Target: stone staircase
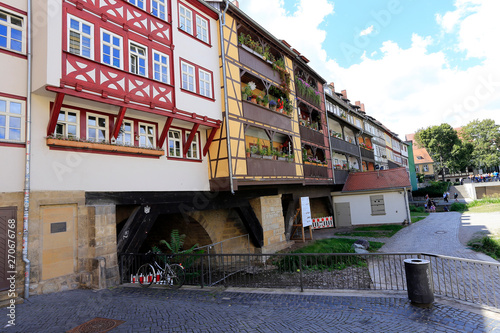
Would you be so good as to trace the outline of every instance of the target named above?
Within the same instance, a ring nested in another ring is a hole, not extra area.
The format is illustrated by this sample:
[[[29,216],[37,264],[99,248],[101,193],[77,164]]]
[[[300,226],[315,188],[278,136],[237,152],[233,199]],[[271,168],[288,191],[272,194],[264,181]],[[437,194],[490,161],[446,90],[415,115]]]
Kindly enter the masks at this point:
[[[449,201],[453,203],[454,193],[458,193],[458,199],[460,200],[471,199],[464,185],[459,185],[453,186],[452,184],[449,189],[450,197]]]

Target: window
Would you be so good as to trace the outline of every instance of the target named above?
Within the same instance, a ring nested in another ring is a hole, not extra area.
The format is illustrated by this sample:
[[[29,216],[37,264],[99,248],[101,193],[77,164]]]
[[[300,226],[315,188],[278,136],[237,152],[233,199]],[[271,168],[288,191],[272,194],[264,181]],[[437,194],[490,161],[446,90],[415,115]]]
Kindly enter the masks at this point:
[[[120,144],[121,145],[133,145],[133,123],[130,121],[123,121],[121,127],[120,126],[120,131],[117,138],[116,139],[116,143]]]
[[[361,128],[361,123],[359,119],[355,119],[355,122],[357,127]]]
[[[415,169],[418,174],[420,171],[420,170],[419,166],[416,166]]]
[[[383,195],[372,195],[374,196],[370,196],[371,212],[372,215],[386,215],[385,210],[384,199]]]
[[[196,26],[197,30],[196,33],[197,33],[196,37],[206,43],[208,43],[208,21],[198,16],[196,18]]]
[[[69,15],[69,33],[68,38],[69,52],[92,59],[93,57],[93,25],[90,24],[78,18]]]
[[[198,134],[195,134],[195,135],[191,144],[187,152],[186,157],[190,159],[199,159],[198,142]],[[190,134],[190,132],[186,132],[185,135],[186,142]]]
[[[192,11],[181,5],[179,5],[179,15],[180,29],[181,29],[190,34],[192,34],[193,33],[192,28]]]
[[[171,157],[175,157],[182,158],[182,146],[181,135],[181,131],[175,130],[169,130],[168,137],[168,156]]]
[[[156,51],[153,51],[153,63],[154,79],[168,84],[170,83],[169,62],[169,58],[168,56],[163,54]]]
[[[139,124],[139,145],[140,147],[153,148],[155,147],[155,129],[153,125]]]
[[[102,30],[102,34],[101,38],[102,48],[101,54],[102,62],[111,66],[122,69],[122,38],[119,36],[109,32]]]
[[[130,3],[142,9],[145,9],[144,2],[144,0],[129,0]]]
[[[151,14],[161,19],[165,20],[166,18],[166,0],[152,0],[152,10]]]
[[[23,109],[24,107],[22,102],[15,101],[6,99],[0,99],[0,140],[20,141],[24,140],[24,125],[23,127],[24,114]]]
[[[186,90],[188,90],[192,92],[196,92],[196,89],[194,85],[195,74],[194,73],[194,66],[188,64],[183,62],[181,62],[182,71],[182,88]]]
[[[130,51],[129,55],[130,61],[130,72],[134,74],[142,75],[143,76],[147,76],[146,67],[147,69],[146,58],[147,60],[146,48],[134,43],[130,43]]]
[[[428,172],[429,170],[429,169],[428,165],[424,165],[423,168],[423,172]]]
[[[206,97],[212,98],[211,76],[208,72],[202,70],[199,70],[199,80],[200,94]]]
[[[87,140],[99,142],[106,141],[108,136],[107,125],[107,117],[103,116],[91,115],[87,115]]]
[[[78,121],[79,117],[78,113],[75,111],[71,111],[61,110],[59,114],[57,123],[55,131],[55,135],[58,137],[60,136],[66,138],[79,138],[79,125]]]
[[[0,47],[6,48],[18,52],[24,52],[23,37],[24,26],[23,25],[24,20],[21,17],[15,16],[3,11],[0,11]]]

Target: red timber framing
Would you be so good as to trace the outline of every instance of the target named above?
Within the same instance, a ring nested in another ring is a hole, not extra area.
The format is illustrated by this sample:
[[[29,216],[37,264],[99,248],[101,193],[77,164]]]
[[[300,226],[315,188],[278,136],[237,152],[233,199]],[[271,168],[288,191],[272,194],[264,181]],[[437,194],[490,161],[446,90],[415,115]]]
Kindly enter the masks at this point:
[[[112,138],[116,139],[118,136],[125,114],[127,108],[125,107],[121,107],[116,121],[113,128],[112,133]]]
[[[169,117],[166,122],[163,129],[161,134],[158,140],[158,147],[161,148],[162,148],[167,136],[169,130],[171,126],[172,122],[174,118],[170,117]]]
[[[56,129],[57,122],[62,105],[65,94],[62,92],[58,92],[50,112],[50,116],[49,121],[47,128],[47,136],[49,136],[55,132],[55,127]]]
[[[193,140],[199,127],[199,124],[194,124],[194,125],[191,131],[190,130],[190,134],[185,143],[183,150],[183,155],[186,155],[187,152],[190,147]]]

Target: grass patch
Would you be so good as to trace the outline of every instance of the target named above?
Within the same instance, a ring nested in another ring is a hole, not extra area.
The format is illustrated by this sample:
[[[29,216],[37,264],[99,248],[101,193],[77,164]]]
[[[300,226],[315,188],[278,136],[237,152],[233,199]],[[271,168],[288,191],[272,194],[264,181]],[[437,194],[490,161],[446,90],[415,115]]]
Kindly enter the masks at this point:
[[[336,235],[348,236],[363,237],[391,237],[405,226],[397,224],[392,224],[390,225],[371,226],[361,227],[356,227],[353,231],[338,233]]]
[[[325,271],[342,270],[348,267],[367,267],[366,259],[360,256],[331,256],[327,255],[313,256],[303,256],[282,256],[273,258],[273,263],[280,268],[281,271],[296,272],[300,271],[300,268],[305,271]],[[356,241],[352,239],[335,238],[318,240],[306,246],[292,252],[293,253],[320,253],[355,253],[351,245]],[[370,242],[369,252],[374,252],[384,245],[384,243],[378,242]]]
[[[468,210],[469,212],[476,213],[483,213],[500,212],[500,203],[496,204],[487,204],[470,208]]]
[[[468,243],[468,244],[473,250],[484,253],[497,260],[500,258],[500,240],[496,238],[493,238],[486,236],[478,240],[473,240]]]
[[[410,212],[411,218],[411,223],[413,223],[417,222],[426,218],[430,213],[422,212]]]

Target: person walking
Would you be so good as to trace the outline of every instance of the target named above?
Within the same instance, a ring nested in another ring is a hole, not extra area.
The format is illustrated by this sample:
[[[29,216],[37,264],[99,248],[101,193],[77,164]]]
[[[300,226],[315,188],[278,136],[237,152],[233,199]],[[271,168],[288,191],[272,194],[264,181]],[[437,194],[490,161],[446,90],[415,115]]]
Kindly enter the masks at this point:
[[[448,199],[447,194],[445,191],[443,194],[443,198],[444,202],[448,202]]]
[[[458,202],[458,193],[455,192],[454,195],[455,202]]]

